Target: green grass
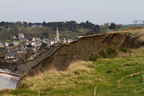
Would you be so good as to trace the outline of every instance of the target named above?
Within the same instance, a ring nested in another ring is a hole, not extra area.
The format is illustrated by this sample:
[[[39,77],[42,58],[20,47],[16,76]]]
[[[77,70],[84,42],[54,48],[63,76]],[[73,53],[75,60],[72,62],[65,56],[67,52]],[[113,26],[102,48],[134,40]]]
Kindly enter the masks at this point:
[[[53,38],[57,36],[54,34],[50,34],[49,38]]]
[[[3,42],[8,42],[9,43],[13,41],[11,40],[6,40]]]
[[[135,27],[144,27],[144,25],[123,25],[123,28],[121,29],[125,29]]]
[[[101,58],[94,62],[89,62],[89,61],[73,63],[70,67],[68,71],[57,72],[57,71],[46,72],[38,75],[34,77],[29,77],[25,80],[22,83],[18,89],[10,91],[3,93],[7,93],[7,95],[18,96],[94,96],[94,91],[96,87],[96,92],[97,96],[143,96],[144,92],[144,53],[140,54],[131,56],[112,58],[107,58],[103,59]],[[1,94],[4,91],[0,91],[0,96]]]

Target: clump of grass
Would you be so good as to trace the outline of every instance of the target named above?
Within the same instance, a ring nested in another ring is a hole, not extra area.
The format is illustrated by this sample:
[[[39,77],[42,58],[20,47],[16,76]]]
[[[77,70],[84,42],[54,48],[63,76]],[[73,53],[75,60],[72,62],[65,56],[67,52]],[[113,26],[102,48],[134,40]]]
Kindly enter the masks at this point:
[[[74,92],[76,88],[79,87],[81,91],[84,87],[86,83],[90,88],[94,88],[92,84],[93,84],[94,81],[90,80],[94,77],[90,75],[87,75],[95,71],[92,69],[95,67],[92,62],[88,62],[80,61],[76,63],[75,62],[71,64],[71,65],[67,71],[52,71],[43,73],[33,77],[31,77],[25,78],[27,79],[23,81],[19,88],[26,88],[32,90],[40,90],[42,92],[47,92],[48,94],[52,94],[55,90],[57,94],[58,94],[60,89],[62,93],[64,91],[61,90],[74,90]],[[65,92],[63,93],[64,95],[65,93]],[[96,77],[95,79],[97,79]]]
[[[108,56],[108,54],[106,50],[101,50],[99,53],[99,57],[103,58],[107,58]]]
[[[144,76],[143,78],[144,71],[143,73],[144,65],[144,61],[143,56],[144,58],[144,53],[139,54],[127,56],[126,57],[106,58],[100,58],[95,62],[85,61],[73,62],[69,67],[67,71],[51,71],[43,73],[40,74],[33,77],[29,77],[22,81],[22,82],[19,89],[14,90],[10,91],[5,91],[9,94],[13,96],[94,96],[94,94],[104,96],[126,96],[124,95],[131,96],[143,96],[144,92],[143,93],[144,87]],[[113,51],[108,51],[111,53],[113,53]],[[106,53],[109,54],[108,52]],[[96,85],[96,90],[95,88]]]
[[[91,54],[89,58],[87,59],[90,61],[95,61],[100,58],[112,58],[117,56],[118,54],[118,53],[117,49],[113,48],[109,48],[105,50],[101,50],[98,54]]]
[[[131,53],[131,50],[126,48],[122,48],[118,50],[121,52],[126,53]]]
[[[0,94],[8,93],[12,91],[12,89],[4,89],[0,91]]]
[[[107,51],[106,52],[108,55],[108,59],[110,57],[111,58],[115,57],[119,54],[118,53],[117,49],[113,48],[109,48],[105,50]]]
[[[37,95],[41,96],[45,95],[43,96],[47,95],[41,92],[41,94],[39,94],[39,92],[35,90],[23,89],[16,89],[18,90],[14,90],[10,92],[12,95],[16,96],[39,96]],[[21,95],[19,95],[19,94],[20,94]]]
[[[99,57],[100,59],[100,56],[96,54],[91,54],[89,58],[87,59],[90,61],[96,61]]]

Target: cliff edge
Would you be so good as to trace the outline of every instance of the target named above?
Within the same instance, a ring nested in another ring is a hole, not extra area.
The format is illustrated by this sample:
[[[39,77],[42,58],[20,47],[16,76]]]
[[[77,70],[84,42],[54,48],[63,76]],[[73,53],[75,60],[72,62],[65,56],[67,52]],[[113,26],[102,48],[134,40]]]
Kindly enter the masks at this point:
[[[96,54],[100,52],[102,50],[104,50],[108,48],[117,48],[115,49],[122,48],[138,48],[144,45],[144,39],[143,41],[144,34],[144,30],[132,30],[134,31],[118,32],[112,32],[104,34],[100,34],[89,36],[83,37],[78,40],[71,43],[67,45],[62,45],[58,47],[49,55],[39,62],[34,63],[36,64],[30,63],[34,65],[30,67],[32,68],[25,67],[23,64],[23,68],[28,68],[26,75],[32,76],[37,74],[40,72],[48,71],[51,70],[55,70],[62,71],[67,70],[67,69],[71,63],[76,61],[83,60],[87,59],[91,54]],[[41,58],[40,57],[40,56],[36,58],[37,59]],[[25,71],[24,69],[23,71]]]

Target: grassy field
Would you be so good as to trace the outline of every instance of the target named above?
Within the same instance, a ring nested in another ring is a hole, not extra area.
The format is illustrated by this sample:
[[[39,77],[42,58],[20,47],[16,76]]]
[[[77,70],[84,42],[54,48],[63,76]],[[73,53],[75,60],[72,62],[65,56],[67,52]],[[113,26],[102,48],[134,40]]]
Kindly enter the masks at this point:
[[[63,71],[59,72],[54,70],[50,72],[46,72],[42,74],[40,74],[34,77],[29,77],[25,80],[24,80],[19,89],[13,90],[8,90],[8,89],[0,91],[0,96],[143,96],[144,94],[144,51],[140,50],[135,51],[137,52],[130,53],[130,55],[126,55],[125,53],[121,53],[124,55],[122,57],[110,58],[104,58],[106,59],[100,58],[95,62],[85,61],[81,61],[73,63],[68,70],[69,71]]]
[[[126,29],[134,27],[144,27],[144,25],[123,25],[123,28],[121,29]]]

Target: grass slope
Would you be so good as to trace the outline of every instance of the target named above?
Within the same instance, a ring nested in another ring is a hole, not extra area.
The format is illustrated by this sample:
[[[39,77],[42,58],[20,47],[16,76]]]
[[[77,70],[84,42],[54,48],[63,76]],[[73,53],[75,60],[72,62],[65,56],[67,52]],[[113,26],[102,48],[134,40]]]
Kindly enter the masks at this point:
[[[78,62],[71,65],[68,71],[59,72],[54,70],[53,71],[40,74],[34,77],[29,77],[25,80],[24,80],[19,89],[13,90],[4,90],[0,91],[0,96],[143,96],[144,94],[144,53],[141,52],[141,54],[138,54],[129,56],[112,58],[103,59],[99,59],[95,62],[83,61]]]

